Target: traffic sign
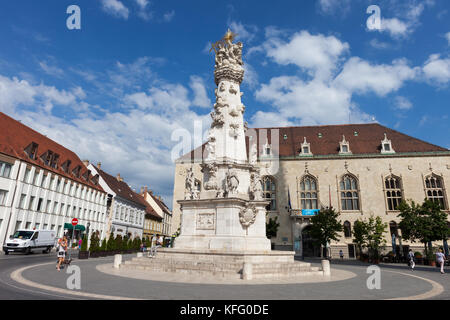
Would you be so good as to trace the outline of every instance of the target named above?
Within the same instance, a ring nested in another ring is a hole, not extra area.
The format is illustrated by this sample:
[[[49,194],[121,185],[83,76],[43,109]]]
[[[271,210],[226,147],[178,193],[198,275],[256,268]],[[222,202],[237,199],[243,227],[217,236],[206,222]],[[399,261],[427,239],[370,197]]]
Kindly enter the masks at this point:
[[[72,225],[75,226],[78,224],[78,219],[77,218],[73,218],[72,221]]]

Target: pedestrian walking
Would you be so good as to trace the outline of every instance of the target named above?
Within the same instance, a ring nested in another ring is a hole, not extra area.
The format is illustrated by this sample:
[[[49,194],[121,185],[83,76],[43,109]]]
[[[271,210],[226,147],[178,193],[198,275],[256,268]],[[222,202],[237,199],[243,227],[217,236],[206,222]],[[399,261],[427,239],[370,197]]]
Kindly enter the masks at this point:
[[[441,274],[442,274],[446,273],[444,271],[445,255],[442,248],[440,248],[438,252],[436,254],[436,259],[438,264],[440,264],[440,270]]]
[[[62,263],[63,263],[65,258],[65,254],[67,250],[67,245],[68,245],[66,236],[63,236],[63,238],[58,240],[57,253],[58,258],[58,262],[56,268],[59,272],[60,271],[60,267]]]
[[[409,249],[408,256],[409,265],[412,271],[414,271],[415,263],[415,257],[413,252],[412,249]]]
[[[82,241],[81,237],[78,242],[78,249],[81,250]]]
[[[344,255],[343,250],[340,250],[339,253],[339,255],[342,261],[344,259]]]

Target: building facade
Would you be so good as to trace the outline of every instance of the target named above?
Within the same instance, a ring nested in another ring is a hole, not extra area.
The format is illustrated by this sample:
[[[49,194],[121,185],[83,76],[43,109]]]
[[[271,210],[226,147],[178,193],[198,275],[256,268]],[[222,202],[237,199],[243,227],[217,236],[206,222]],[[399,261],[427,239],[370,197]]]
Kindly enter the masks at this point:
[[[254,129],[247,130],[247,143],[256,143],[258,154],[258,163],[261,172],[264,196],[269,203],[267,207],[267,219],[277,217],[280,224],[276,237],[271,239],[276,250],[295,250],[297,254],[308,256],[320,255],[320,251],[313,244],[308,232],[311,215],[322,208],[331,206],[340,213],[340,217],[345,230],[341,235],[340,241],[331,243],[332,255],[337,256],[342,249],[346,258],[355,258],[355,251],[352,235],[352,229],[355,221],[367,219],[371,216],[380,216],[389,226],[386,235],[386,251],[392,250],[392,233],[397,247],[401,245],[403,250],[410,248],[423,252],[423,245],[419,243],[411,243],[401,240],[401,232],[398,228],[399,220],[397,206],[403,200],[413,200],[417,203],[422,203],[426,198],[440,203],[445,212],[449,213],[449,192],[446,187],[450,180],[450,151],[414,138],[377,124],[363,124],[359,125],[348,125]],[[176,165],[173,210],[174,217],[180,214],[180,206],[177,201],[184,198],[184,185],[187,169],[192,167],[197,180],[201,181],[202,174],[198,154],[202,155],[203,150],[199,149],[179,159]]]
[[[76,154],[43,135],[0,112],[0,245],[18,229],[54,230],[59,238],[64,234],[64,230],[69,231],[68,236],[72,235],[70,224],[73,218],[79,218],[79,229],[83,230],[89,226],[92,230],[98,230],[103,237],[106,226],[107,210],[107,199],[106,194],[98,182],[99,177],[87,170]]]
[[[170,237],[174,234],[171,227],[172,225],[172,213],[162,200],[161,196],[156,196],[153,192],[146,187],[142,187],[140,195],[142,196],[151,207],[154,212],[160,217],[162,218],[160,228],[157,224],[156,226],[160,229],[158,233],[166,237]]]
[[[112,176],[105,172],[101,168],[100,162],[97,166],[90,164],[86,167],[92,172],[99,175],[99,184],[107,193],[110,200],[108,209],[107,236],[112,232],[116,235],[126,236],[134,238],[137,237],[142,238],[147,204],[139,194],[135,193],[119,174],[115,177]]]
[[[159,216],[153,208],[149,205],[148,205],[146,209],[146,213],[144,222],[143,237],[144,238],[151,240],[155,235],[160,234],[162,233],[163,227],[163,218]]]

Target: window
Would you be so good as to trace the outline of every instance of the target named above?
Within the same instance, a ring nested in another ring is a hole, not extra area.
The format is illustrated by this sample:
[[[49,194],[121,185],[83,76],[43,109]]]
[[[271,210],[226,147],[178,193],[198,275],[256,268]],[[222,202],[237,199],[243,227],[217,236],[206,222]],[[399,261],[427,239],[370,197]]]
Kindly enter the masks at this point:
[[[340,149],[339,153],[342,154],[351,154],[350,147],[349,148],[349,143],[350,142],[346,141],[344,134],[343,136],[343,140],[340,143]]]
[[[45,187],[44,186],[47,176],[47,174],[44,174],[42,178],[41,185],[41,187]]]
[[[32,169],[26,168],[25,174],[24,176],[24,180],[22,180],[26,183],[30,182],[29,181],[29,178],[31,170]]]
[[[0,177],[9,178],[10,176],[12,165],[8,163],[0,161]]]
[[[37,150],[38,146],[39,145],[33,142],[31,144],[27,146],[28,147],[24,149],[27,154],[29,157],[29,158],[34,160],[36,157]]]
[[[47,204],[45,210],[45,211],[49,213],[50,211],[51,200],[47,200]]]
[[[304,137],[304,141],[301,146],[301,151],[300,156],[312,156],[312,154],[310,148],[310,143],[307,142],[306,137]]]
[[[29,203],[28,210],[32,210],[33,209],[35,197],[33,196],[31,196],[30,199]]]
[[[0,190],[0,205],[5,205],[8,192],[9,191],[4,190]]]
[[[358,183],[356,178],[352,176],[347,174],[348,175],[344,175],[340,182],[341,207],[342,210],[347,211],[358,210],[360,209],[359,202],[359,198]]]
[[[400,178],[392,175],[385,179],[385,183],[386,195],[388,211],[396,211],[399,205],[403,199],[402,195],[402,191],[401,182]]]
[[[19,208],[24,209],[25,209],[25,204],[26,194],[21,194],[20,202],[19,204]]]
[[[43,198],[39,198],[38,203],[38,205],[36,211],[39,211],[37,212],[41,211],[42,208]]]
[[[51,181],[50,179],[50,184],[48,188],[51,189],[53,189],[55,177],[56,176],[52,176]]]
[[[381,153],[383,154],[385,153],[392,154],[396,152],[393,150],[391,140],[388,139],[386,133],[384,135],[384,140],[381,141]]]
[[[266,176],[265,175],[262,179],[263,185],[263,191],[264,197],[265,199],[270,201],[270,203],[266,208],[267,211],[276,211],[277,206],[276,203],[276,186],[275,181],[272,177]]]
[[[58,214],[58,202],[55,202],[53,209],[53,213],[56,214]]]
[[[40,171],[36,170],[34,176],[33,181],[33,185],[37,185],[37,183]]]
[[[347,238],[351,238],[352,236],[351,227],[351,223],[349,221],[345,221],[344,224],[344,236]]]
[[[447,210],[448,209],[446,205],[444,189],[443,182],[442,178],[434,174],[426,178],[425,181],[426,193],[427,199],[439,204],[443,210]]]
[[[304,209],[318,209],[318,193],[317,182],[315,178],[311,176],[308,175],[304,177],[303,178],[300,183],[300,190],[301,208]]]

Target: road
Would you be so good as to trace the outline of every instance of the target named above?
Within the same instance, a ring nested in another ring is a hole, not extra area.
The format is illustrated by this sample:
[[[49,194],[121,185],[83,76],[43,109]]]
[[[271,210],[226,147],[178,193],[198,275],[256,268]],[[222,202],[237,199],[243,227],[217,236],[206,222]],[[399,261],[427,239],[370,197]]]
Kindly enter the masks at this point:
[[[39,291],[41,290],[26,287],[12,280],[10,277],[11,272],[19,268],[29,265],[33,265],[41,263],[55,262],[55,266],[57,261],[56,253],[54,252],[47,254],[37,253],[33,253],[29,255],[14,253],[7,255],[0,253],[0,300],[56,300],[69,298],[74,299],[72,296],[63,296],[59,294],[53,294],[49,292]]]

